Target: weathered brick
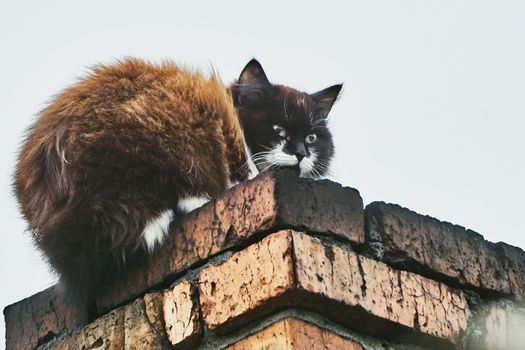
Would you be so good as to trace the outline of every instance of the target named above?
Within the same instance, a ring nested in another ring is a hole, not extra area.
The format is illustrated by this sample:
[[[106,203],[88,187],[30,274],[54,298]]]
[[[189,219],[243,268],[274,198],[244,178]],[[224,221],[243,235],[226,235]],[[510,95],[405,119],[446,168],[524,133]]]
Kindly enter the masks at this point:
[[[248,337],[241,340],[227,348],[227,350],[242,350],[246,349],[259,350],[264,350],[268,349],[275,350],[297,350],[314,349],[337,350],[363,350],[362,346],[353,340],[342,337],[330,331],[318,327],[304,321],[292,318],[289,318],[279,321]]]
[[[163,314],[166,332],[171,343],[179,349],[194,349],[201,340],[203,328],[201,323],[199,305],[197,297],[197,292],[194,285],[189,281],[184,281],[165,291],[163,295]]]
[[[344,187],[337,183],[327,180],[316,180],[298,178],[287,171],[274,175],[275,189],[275,201],[277,209],[275,227],[281,227],[292,228],[308,232],[315,232],[325,235],[337,236],[357,245],[363,244],[365,240],[364,231],[363,203],[359,193],[355,188]]]
[[[215,329],[237,317],[251,317],[250,312],[258,309],[273,299],[280,297],[294,287],[292,264],[292,235],[288,232],[280,232],[280,233],[272,235],[234,255],[218,266],[210,266],[202,270],[199,276],[199,284],[201,307],[203,318],[210,328]],[[267,305],[265,311],[269,311]]]
[[[91,349],[101,348],[111,350],[124,349],[124,312],[123,308],[118,308],[89,324],[69,334],[65,337],[49,342],[38,348],[40,350],[56,350]]]
[[[525,252],[521,249],[517,247],[509,245],[500,241],[494,245],[490,244],[496,249],[504,267],[504,272],[507,276],[509,281],[511,293],[519,300],[525,300]]]
[[[513,294],[519,297],[523,297],[525,293],[525,254],[521,249],[501,243],[495,244],[487,241],[480,235],[473,231],[428,216],[424,216],[394,204],[386,204],[382,202],[375,202],[367,206],[365,213],[369,236],[380,237],[383,248],[383,260],[389,264],[439,279],[457,286],[472,288],[483,294]]]
[[[32,349],[41,343],[57,334],[64,329],[69,328],[73,328],[86,323],[87,319],[87,315],[84,310],[79,309],[73,304],[63,297],[62,293],[55,287],[51,287],[43,291],[9,306],[4,309],[6,325],[6,348],[9,350],[19,350]]]
[[[294,232],[293,239],[296,270],[296,278],[299,289],[334,300],[339,301],[349,306],[359,306],[371,315],[415,330],[419,332],[456,343],[465,328],[470,314],[465,296],[461,292],[453,290],[443,284],[406,271],[395,270],[383,263],[361,256],[339,246],[324,246],[316,238]]]
[[[357,190],[345,187],[327,180],[317,181],[299,178],[292,173],[284,171],[275,173],[263,173],[253,180],[241,184],[224,193],[224,195],[190,214],[182,220],[173,224],[168,238],[164,245],[155,252],[150,261],[139,266],[130,266],[96,302],[101,313],[137,296],[154,286],[162,283],[192,266],[224,250],[239,244],[260,232],[275,232],[281,228],[288,227],[331,235],[336,235],[356,244],[364,244],[364,224],[362,200]]]
[[[394,270],[385,264],[358,255],[342,246],[334,244],[323,244],[319,239],[292,231],[282,231],[267,237],[261,241],[234,254],[223,263],[206,267],[201,272],[199,278],[200,298],[203,318],[208,327],[220,333],[225,332],[260,315],[270,313],[277,308],[292,306],[310,308],[360,331],[397,339],[403,334],[410,342],[423,343],[430,340],[445,340],[448,344],[457,342],[467,323],[470,312],[464,295],[438,282],[407,272]]]
[[[120,307],[101,317],[89,324],[73,331],[71,333],[45,344],[38,348],[38,350],[56,350],[99,349],[116,350],[169,349],[170,345],[164,331],[163,323],[157,316],[162,314],[161,301],[162,293],[153,293],[142,299],[137,299],[133,303]]]

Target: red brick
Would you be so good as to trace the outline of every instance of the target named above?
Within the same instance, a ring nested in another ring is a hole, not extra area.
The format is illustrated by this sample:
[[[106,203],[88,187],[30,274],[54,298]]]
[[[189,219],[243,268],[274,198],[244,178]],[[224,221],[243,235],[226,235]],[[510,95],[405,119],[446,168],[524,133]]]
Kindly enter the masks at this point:
[[[197,292],[194,285],[189,281],[184,281],[171,288],[163,292],[163,316],[165,324],[165,328],[168,338],[172,345],[179,349],[194,349],[201,341],[203,329],[200,317],[200,313]]]
[[[235,344],[228,347],[227,350],[242,350],[246,349],[259,350],[269,349],[276,350],[297,350],[314,349],[337,350],[363,350],[363,347],[358,343],[354,341],[340,336],[328,330],[323,329],[304,321],[292,318],[288,318],[279,321],[250,336],[239,341]]]
[[[292,306],[305,307],[318,311],[360,331],[387,337],[398,337],[403,333],[411,342],[422,343],[444,339],[446,344],[455,344],[466,327],[470,312],[464,295],[440,283],[412,273],[394,270],[385,264],[360,256],[340,245],[322,243],[319,239],[291,231],[282,231],[265,238],[260,242],[234,254],[223,263],[203,269],[199,277],[200,298],[203,318],[208,327],[220,333],[228,331],[258,316],[271,313],[277,308]]]
[[[351,251],[338,246],[323,246],[316,238],[294,232],[294,255],[296,259],[296,277],[299,288],[316,295],[321,295],[349,306],[359,306],[372,315],[438,338],[446,339],[453,343],[457,342],[467,323],[470,314],[465,296],[461,292],[453,290],[445,285],[409,272],[395,270],[383,263],[357,255]]]
[[[101,313],[137,296],[151,288],[169,280],[195,264],[231,247],[239,244],[260,232],[274,232],[283,227],[291,227],[338,236],[359,245],[364,243],[364,224],[362,199],[357,191],[326,180],[320,181],[299,178],[288,172],[262,174],[253,180],[239,185],[226,192],[223,196],[188,215],[185,219],[173,225],[166,243],[155,253],[148,263],[138,266],[130,266],[96,302]]]
[[[165,333],[165,328],[162,316],[163,300],[163,293],[156,292],[148,294],[143,298],[137,299],[131,303],[118,308],[88,324],[72,331],[66,335],[53,340],[43,346],[44,350],[66,350],[89,349],[126,350],[140,350],[145,349],[158,350],[169,349],[171,346]]]
[[[471,230],[410,211],[397,205],[376,202],[367,206],[366,213],[368,232],[369,237],[380,237],[384,253],[383,260],[391,265],[400,267],[442,280],[456,286],[474,289],[484,295],[505,294],[511,294],[520,298],[525,297],[525,254],[521,249],[501,243],[496,244],[486,241],[482,236]]]
[[[251,310],[256,310],[271,300],[281,296],[294,287],[292,264],[292,235],[288,232],[281,232],[267,237],[261,241],[235,254],[224,262],[216,266],[210,266],[202,270],[199,276],[199,285],[202,315],[209,328],[214,329],[239,317],[245,317]]]
[[[500,242],[493,245],[491,243],[491,247],[495,247],[502,262],[505,270],[502,273],[507,275],[512,293],[517,299],[523,301],[525,298],[525,253],[522,249]]]
[[[64,350],[87,349],[94,349],[101,348],[109,350],[118,350],[125,349],[124,318],[124,307],[121,307],[103,316],[91,323],[73,331],[65,337],[55,339],[44,345],[44,350]]]
[[[56,287],[51,287],[28,298],[11,305],[7,306],[4,310],[6,325],[6,348],[9,350],[18,350],[33,349],[39,344],[59,333],[64,329],[69,328],[73,328],[86,323],[87,319],[86,313],[74,306],[65,299]]]

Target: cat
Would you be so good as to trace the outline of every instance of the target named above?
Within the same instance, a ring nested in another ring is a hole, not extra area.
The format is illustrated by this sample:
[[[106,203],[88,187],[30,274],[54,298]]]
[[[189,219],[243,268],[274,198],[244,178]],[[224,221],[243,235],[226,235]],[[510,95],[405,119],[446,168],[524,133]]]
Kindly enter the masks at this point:
[[[128,57],[112,65],[100,65],[93,68],[88,75],[56,96],[39,114],[35,123],[30,127],[19,156],[14,179],[14,188],[23,215],[38,247],[60,279],[65,291],[86,302],[91,301],[122,268],[127,260],[146,256],[162,243],[175,216],[193,210],[234,184],[255,176],[257,172],[280,168],[292,168],[301,176],[317,178],[326,174],[334,149],[332,138],[326,124],[326,118],[341,89],[339,84],[310,95],[285,86],[271,84],[259,62],[254,59],[247,64],[236,81],[227,88],[213,72],[208,78],[204,73],[183,68],[171,62],[155,64]]]
[[[242,72],[238,81],[231,86],[232,94],[243,130],[248,149],[252,152],[251,157],[259,171],[278,168],[292,168],[301,176],[306,177],[319,178],[327,174],[329,170],[329,164],[334,154],[334,148],[332,136],[327,126],[327,117],[333,105],[337,100],[342,88],[342,84],[335,85],[310,95],[289,87],[271,84],[259,62],[253,59],[247,65]]]

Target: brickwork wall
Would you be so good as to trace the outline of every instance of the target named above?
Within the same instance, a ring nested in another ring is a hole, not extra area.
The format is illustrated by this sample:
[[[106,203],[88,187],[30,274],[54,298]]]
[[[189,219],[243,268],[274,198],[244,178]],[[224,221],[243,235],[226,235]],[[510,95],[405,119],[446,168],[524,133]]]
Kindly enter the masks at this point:
[[[521,249],[502,243],[491,243],[475,232],[394,205],[377,202],[364,207],[358,191],[326,180],[318,181],[297,178],[287,172],[263,174],[226,192],[222,196],[173,223],[167,241],[145,265],[128,267],[117,280],[99,293],[97,304],[99,318],[90,322],[78,306],[69,304],[54,287],[5,308],[7,349],[346,349],[451,349],[500,350],[523,349],[525,345],[525,254]]]

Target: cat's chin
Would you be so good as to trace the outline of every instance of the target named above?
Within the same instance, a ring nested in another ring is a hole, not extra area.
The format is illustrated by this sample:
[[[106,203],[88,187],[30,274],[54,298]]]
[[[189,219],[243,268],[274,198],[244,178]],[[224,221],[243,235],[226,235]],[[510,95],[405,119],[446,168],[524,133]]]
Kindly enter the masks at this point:
[[[282,167],[282,169],[291,170],[296,176],[300,176],[301,174],[301,170],[299,166],[300,165],[293,165],[295,166],[290,166]]]
[[[301,172],[301,170],[299,166],[297,165],[293,166],[282,166],[268,170],[264,171],[277,172],[284,171],[289,172],[297,176],[300,176]]]

